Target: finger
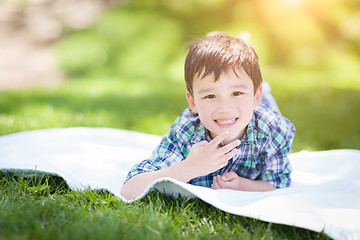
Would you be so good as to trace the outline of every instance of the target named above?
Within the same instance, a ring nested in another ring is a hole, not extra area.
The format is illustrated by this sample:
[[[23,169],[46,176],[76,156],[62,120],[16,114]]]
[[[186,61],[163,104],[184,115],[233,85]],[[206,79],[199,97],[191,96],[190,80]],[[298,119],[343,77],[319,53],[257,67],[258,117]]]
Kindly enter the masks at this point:
[[[225,182],[231,181],[233,179],[239,176],[234,172],[228,172],[221,176],[221,180]]]
[[[215,181],[215,177],[212,184],[211,185],[212,190],[213,189],[217,189],[216,182]]]
[[[200,147],[203,147],[209,144],[210,143],[205,140],[199,142],[195,144],[194,143],[194,147],[196,145]]]
[[[233,150],[239,146],[241,142],[239,139],[237,139],[220,148],[219,151],[221,151],[222,154],[225,154],[231,151],[232,150]]]
[[[237,149],[235,149],[231,150],[232,151],[226,153],[221,156],[220,156],[219,167],[221,168],[226,166],[229,160],[235,156],[237,152]]]
[[[193,145],[192,149],[194,149],[194,151],[203,151],[203,149],[207,149],[206,148],[209,144],[209,142],[208,142],[204,140],[205,141],[201,141]]]
[[[223,181],[221,176],[219,175],[218,174],[216,182],[218,189],[222,189],[227,188],[227,182]]]
[[[231,185],[227,182],[223,181],[219,180],[221,181],[218,181],[218,184],[219,188],[224,189],[229,189],[229,185]]]
[[[220,189],[220,187],[218,183],[218,177],[214,177],[213,179],[213,183],[211,187],[213,189]]]
[[[218,146],[229,134],[229,133],[227,130],[223,132],[217,136],[212,140],[210,142],[211,146]]]

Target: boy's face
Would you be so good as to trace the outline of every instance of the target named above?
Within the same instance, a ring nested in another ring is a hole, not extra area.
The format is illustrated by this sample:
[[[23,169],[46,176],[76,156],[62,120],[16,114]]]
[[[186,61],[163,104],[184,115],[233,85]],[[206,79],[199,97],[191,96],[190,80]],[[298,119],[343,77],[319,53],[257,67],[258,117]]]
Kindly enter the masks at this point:
[[[219,79],[215,82],[214,75],[209,75],[201,79],[197,74],[194,78],[193,83],[193,96],[188,91],[186,94],[189,105],[193,112],[198,113],[200,120],[209,132],[212,139],[221,133],[226,129],[230,133],[223,143],[226,144],[236,139],[240,139],[245,132],[246,128],[252,117],[254,108],[261,102],[262,96],[262,89],[261,85],[254,94],[254,86],[252,81],[250,78],[242,68],[237,70],[237,77],[232,69],[221,74]]]

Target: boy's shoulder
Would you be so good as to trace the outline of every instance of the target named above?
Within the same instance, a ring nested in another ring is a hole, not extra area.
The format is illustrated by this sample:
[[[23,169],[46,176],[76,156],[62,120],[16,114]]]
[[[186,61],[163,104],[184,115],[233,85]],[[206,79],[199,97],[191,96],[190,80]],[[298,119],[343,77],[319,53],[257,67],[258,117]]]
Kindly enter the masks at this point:
[[[294,138],[295,132],[295,128],[293,124],[290,120],[286,118],[278,111],[274,111],[266,106],[261,104],[254,109],[254,115],[251,121],[252,127],[253,125],[253,130],[257,136],[261,136],[273,138],[280,138],[288,141]]]
[[[181,113],[170,128],[168,133],[167,135],[175,140],[186,141],[192,140],[196,141],[200,140],[204,137],[205,133],[205,129],[201,122],[199,117],[198,114],[194,113],[190,108],[187,108]]]

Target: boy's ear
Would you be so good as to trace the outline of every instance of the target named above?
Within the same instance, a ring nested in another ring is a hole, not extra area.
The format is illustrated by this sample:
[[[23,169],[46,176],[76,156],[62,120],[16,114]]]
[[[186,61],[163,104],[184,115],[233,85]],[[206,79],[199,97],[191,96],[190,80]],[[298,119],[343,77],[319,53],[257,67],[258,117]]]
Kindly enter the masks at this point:
[[[262,85],[260,85],[256,91],[255,93],[254,102],[254,107],[257,107],[260,103],[262,99]]]
[[[188,103],[189,106],[194,113],[198,113],[196,105],[193,97],[189,91],[187,91],[186,94],[186,96]]]

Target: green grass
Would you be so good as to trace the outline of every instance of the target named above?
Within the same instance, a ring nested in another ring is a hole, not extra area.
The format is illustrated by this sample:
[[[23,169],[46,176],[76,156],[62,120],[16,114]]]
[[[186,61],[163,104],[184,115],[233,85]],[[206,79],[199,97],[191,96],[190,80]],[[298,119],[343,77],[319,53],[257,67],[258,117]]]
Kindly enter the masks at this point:
[[[33,129],[57,127],[87,126],[92,127],[110,127],[134,130],[156,134],[164,134],[180,112],[187,106],[184,97],[184,85],[177,82],[171,82],[161,79],[146,79],[126,78],[122,79],[112,78],[99,78],[95,79],[85,78],[83,79],[74,79],[54,88],[39,88],[28,90],[3,92],[0,96],[0,135]]]
[[[326,235],[288,226],[266,223],[255,219],[232,215],[221,211],[197,199],[191,200],[184,198],[175,199],[157,192],[152,192],[143,199],[130,204],[124,203],[109,193],[102,191],[93,191],[89,189],[84,191],[71,191],[64,185],[60,186],[56,183],[47,181],[43,176],[28,178],[21,177],[17,179],[6,174],[0,180],[0,239],[148,239],[328,239]]]

